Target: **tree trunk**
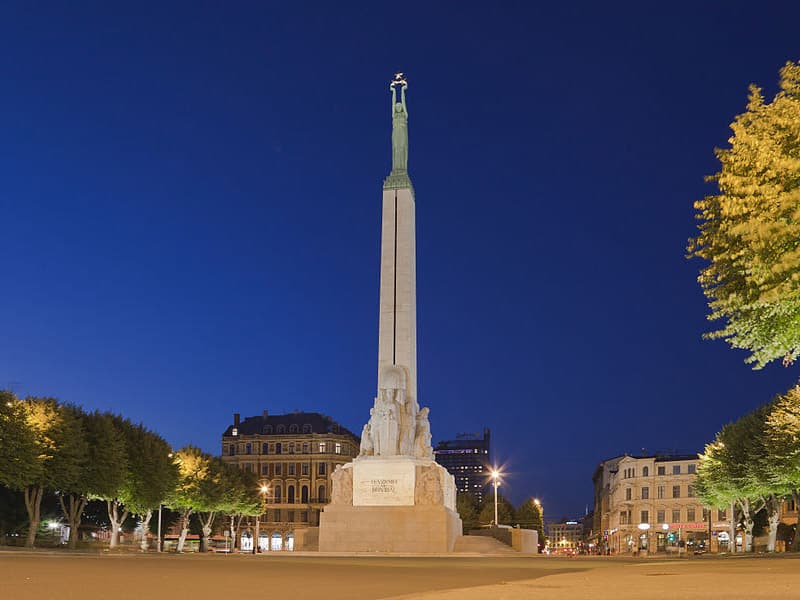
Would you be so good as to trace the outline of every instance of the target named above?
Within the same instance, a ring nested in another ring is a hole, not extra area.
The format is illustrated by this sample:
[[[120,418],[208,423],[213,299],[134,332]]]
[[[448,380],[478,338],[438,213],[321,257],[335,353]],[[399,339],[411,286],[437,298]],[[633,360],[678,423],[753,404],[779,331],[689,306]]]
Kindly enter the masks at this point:
[[[245,516],[241,514],[234,517],[232,517],[232,527],[233,549],[239,548],[241,544],[239,534],[241,530],[241,524]]]
[[[184,509],[181,515],[181,531],[179,537],[176,551],[182,554],[185,543],[186,537],[188,533],[189,529],[189,521],[192,509]]]
[[[751,511],[751,506],[748,499],[742,499],[738,501],[742,512],[742,522],[744,530],[743,535],[743,552],[753,552],[753,544],[752,533],[754,525],[753,514]]]
[[[149,529],[149,525],[153,512],[152,510],[148,510],[143,517],[142,526],[143,535],[140,544],[141,551],[147,552],[149,548],[148,541]]]
[[[800,552],[800,523],[798,523],[795,528],[794,536],[791,542],[791,551],[796,552]],[[792,492],[792,497],[794,501],[795,511],[800,512],[800,489],[793,489]]]
[[[124,522],[128,515],[127,509],[125,509],[120,518],[119,511],[119,502],[116,500],[107,500],[107,509],[109,518],[112,528],[112,533],[109,544],[109,548],[113,549],[117,547],[119,543],[119,533]]]
[[[768,524],[769,522],[768,539],[767,552],[775,552],[776,539],[778,526],[780,521],[780,500],[772,496],[767,504],[768,508]]]
[[[216,515],[215,511],[211,511],[206,513],[197,513],[201,523],[202,535],[200,546],[200,552],[208,552],[210,535],[211,537],[213,523]]]
[[[84,497],[76,494],[71,494],[65,495],[59,494],[58,497],[61,508],[70,528],[68,543],[69,549],[75,549],[77,545],[78,535],[78,530],[80,525],[82,513],[88,500]]]
[[[41,502],[44,490],[43,486],[29,486],[24,489],[24,498],[29,520],[29,527],[25,546],[29,548],[34,547],[34,543],[41,518]]]

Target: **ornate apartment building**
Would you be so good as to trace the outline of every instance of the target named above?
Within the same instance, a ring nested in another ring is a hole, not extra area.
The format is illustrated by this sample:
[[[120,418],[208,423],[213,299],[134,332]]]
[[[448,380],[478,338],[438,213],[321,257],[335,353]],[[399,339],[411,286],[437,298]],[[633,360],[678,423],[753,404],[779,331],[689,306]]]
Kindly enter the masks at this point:
[[[704,507],[694,493],[694,483],[699,460],[697,455],[675,455],[657,454],[649,456],[620,456],[601,462],[594,474],[594,541],[602,552],[621,553],[690,551],[700,548],[714,552],[727,550],[730,543],[730,510]]]
[[[359,438],[329,417],[318,413],[297,412],[280,415],[270,415],[265,410],[262,415],[240,419],[240,414],[234,414],[233,423],[224,432],[222,438],[222,459],[228,463],[258,474],[261,481],[267,485],[266,510],[259,524],[259,547],[260,551],[279,550],[292,550],[297,533],[319,524],[319,512],[329,500],[331,491],[331,475],[337,466],[351,461],[359,452]],[[253,542],[247,530],[242,540],[242,549]]]

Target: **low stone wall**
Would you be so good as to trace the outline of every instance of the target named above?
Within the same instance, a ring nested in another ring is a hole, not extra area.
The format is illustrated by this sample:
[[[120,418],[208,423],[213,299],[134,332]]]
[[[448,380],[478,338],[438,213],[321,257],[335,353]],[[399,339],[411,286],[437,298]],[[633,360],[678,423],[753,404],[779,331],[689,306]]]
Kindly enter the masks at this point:
[[[511,528],[491,527],[484,527],[486,528],[473,529],[468,532],[468,535],[475,536],[479,536],[492,537],[505,544],[513,546]]]

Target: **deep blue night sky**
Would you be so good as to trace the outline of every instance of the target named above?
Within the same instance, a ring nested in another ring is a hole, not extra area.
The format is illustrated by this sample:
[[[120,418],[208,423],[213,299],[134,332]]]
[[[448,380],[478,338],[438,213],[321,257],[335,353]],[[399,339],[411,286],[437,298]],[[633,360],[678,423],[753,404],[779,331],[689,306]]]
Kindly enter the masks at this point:
[[[191,442],[215,453],[233,412],[321,411],[358,432],[368,416],[376,388],[381,184],[390,167],[390,78],[397,69],[409,75],[410,170],[417,199],[420,404],[430,406],[434,441],[490,426],[497,459],[510,471],[502,489],[517,503],[530,494],[542,498],[547,518],[580,514],[591,501],[591,476],[597,461],[626,451],[701,450],[722,424],[786,389],[798,378],[798,367],[753,371],[722,342],[704,341],[706,305],[695,276],[701,263],[684,259],[686,239],[694,234],[693,201],[714,189],[702,179],[718,168],[712,148],[725,145],[733,116],[743,111],[749,82],[759,83],[771,97],[783,62],[800,59],[800,4],[791,2],[587,3],[567,7],[525,2],[323,3],[209,2],[3,2],[0,17],[0,386],[122,413],[162,433],[175,447]]]

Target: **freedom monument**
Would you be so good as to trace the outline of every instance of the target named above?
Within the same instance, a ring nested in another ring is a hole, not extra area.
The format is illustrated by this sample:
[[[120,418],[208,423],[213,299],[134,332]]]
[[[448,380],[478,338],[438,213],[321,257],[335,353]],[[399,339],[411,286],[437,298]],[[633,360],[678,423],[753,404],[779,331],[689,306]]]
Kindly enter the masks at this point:
[[[399,72],[390,84],[392,111],[392,169],[383,186],[378,364],[378,388],[369,420],[362,430],[360,453],[351,463],[338,467],[332,476],[332,500],[320,514],[319,550],[324,552],[359,551],[433,553],[450,552],[462,531],[462,523],[455,509],[456,489],[453,476],[433,460],[428,408],[420,408],[417,399],[415,214],[414,192],[408,173],[408,113],[406,103],[407,82]]]

